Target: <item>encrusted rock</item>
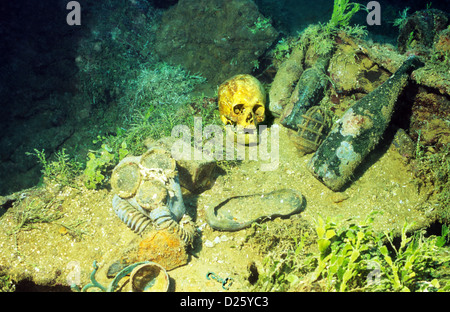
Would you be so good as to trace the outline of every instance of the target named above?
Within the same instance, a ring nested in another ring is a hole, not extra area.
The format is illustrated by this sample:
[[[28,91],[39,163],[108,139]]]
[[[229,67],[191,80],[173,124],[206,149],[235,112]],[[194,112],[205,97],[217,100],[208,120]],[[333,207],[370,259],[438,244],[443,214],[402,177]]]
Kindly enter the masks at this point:
[[[438,59],[442,61],[446,60],[447,64],[449,64],[450,52],[450,28],[447,28],[439,33],[435,38],[435,41],[433,45],[433,51]]]
[[[403,53],[412,47],[416,50],[431,48],[435,38],[438,33],[446,28],[449,23],[449,19],[448,14],[440,10],[434,9],[429,9],[416,12],[409,17],[402,23],[397,41],[398,43],[398,49]]]
[[[388,79],[390,74],[385,70],[381,68],[364,53],[355,41],[348,39],[345,44],[339,45],[336,52],[330,61],[330,65],[328,69],[330,77],[333,83],[333,87],[337,93],[354,93],[356,92],[365,94],[369,93]]]
[[[447,121],[450,116],[450,101],[448,96],[428,92],[429,90],[420,88],[421,91],[412,99],[412,113],[409,125],[409,133],[414,141],[418,141],[419,133],[421,133],[420,144],[427,146],[433,145],[438,148],[444,147],[447,143],[449,145],[450,125]]]
[[[177,5],[173,6],[164,13],[161,25],[157,31],[156,48],[158,54],[165,61],[175,64],[181,64],[194,73],[200,73],[212,83],[219,84],[235,74],[251,73],[254,66],[251,62],[258,59],[270,46],[279,34],[259,12],[255,2],[248,0],[180,0]]]
[[[176,159],[178,173],[181,186],[193,193],[200,193],[212,187],[214,180],[214,171],[216,167],[216,162],[213,160],[208,160],[204,159],[198,160],[194,159],[194,148],[192,147],[190,155],[190,159]],[[146,140],[145,145],[149,148],[153,146],[157,146],[167,150],[167,151],[171,152],[175,142],[179,140],[172,137],[164,137],[155,142],[151,139]]]
[[[415,156],[416,147],[410,136],[408,135],[404,129],[400,128],[396,131],[396,132],[393,139],[391,147],[401,156],[403,160],[407,163]]]
[[[185,243],[178,235],[168,230],[162,230],[158,231],[153,231],[149,233],[149,235],[140,242],[137,253],[137,261],[153,261],[163,266],[167,270],[171,270],[177,267],[187,264],[188,260],[188,256]]]

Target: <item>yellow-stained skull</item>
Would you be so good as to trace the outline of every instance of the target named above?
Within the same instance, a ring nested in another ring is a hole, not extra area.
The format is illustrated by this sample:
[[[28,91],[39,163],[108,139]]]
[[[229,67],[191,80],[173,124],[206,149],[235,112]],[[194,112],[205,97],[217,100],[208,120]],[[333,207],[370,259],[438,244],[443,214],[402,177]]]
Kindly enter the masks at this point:
[[[263,122],[265,118],[265,107],[266,97],[264,89],[261,83],[253,76],[245,74],[241,74],[232,77],[220,85],[218,91],[218,101],[220,117],[222,121],[225,125],[231,125],[240,127],[244,129],[257,129],[257,124]]]

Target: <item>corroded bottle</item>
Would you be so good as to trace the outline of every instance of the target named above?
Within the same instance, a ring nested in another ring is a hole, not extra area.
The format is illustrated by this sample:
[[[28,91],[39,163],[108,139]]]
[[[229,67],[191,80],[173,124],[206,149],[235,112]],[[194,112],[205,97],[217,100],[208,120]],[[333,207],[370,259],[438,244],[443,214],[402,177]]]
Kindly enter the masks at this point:
[[[325,93],[325,91],[328,85],[328,80],[325,74],[325,72],[332,54],[330,50],[330,53],[318,59],[314,65],[314,66],[304,71],[299,80],[288,103],[284,109],[280,121],[283,126],[290,128],[294,130],[298,130],[298,126],[303,122],[303,115],[312,107],[319,104]]]
[[[391,119],[397,98],[407,83],[410,73],[424,64],[415,56],[410,56],[402,65],[387,81],[350,107],[336,123],[330,133],[320,146],[309,162],[307,166],[313,175],[333,191],[339,191],[350,179],[355,170],[369,153],[373,150],[385,131]]]

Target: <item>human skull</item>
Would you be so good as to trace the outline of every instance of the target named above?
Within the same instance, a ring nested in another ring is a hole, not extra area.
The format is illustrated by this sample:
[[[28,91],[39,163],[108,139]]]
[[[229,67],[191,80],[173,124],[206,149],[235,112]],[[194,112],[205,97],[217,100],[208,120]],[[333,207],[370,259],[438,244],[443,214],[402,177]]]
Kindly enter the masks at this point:
[[[238,128],[249,130],[256,130],[258,123],[264,122],[265,116],[265,107],[266,97],[264,89],[260,82],[253,76],[245,74],[241,74],[232,77],[219,86],[218,95],[218,101],[220,117],[223,123],[227,125],[237,126]]]

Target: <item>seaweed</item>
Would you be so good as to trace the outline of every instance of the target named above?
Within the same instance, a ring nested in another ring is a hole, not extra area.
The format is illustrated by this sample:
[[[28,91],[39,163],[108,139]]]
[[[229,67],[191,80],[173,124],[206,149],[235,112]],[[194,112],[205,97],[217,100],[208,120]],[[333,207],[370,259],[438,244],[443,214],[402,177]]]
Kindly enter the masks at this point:
[[[307,248],[307,243],[311,235],[307,232],[300,232],[294,242],[287,246],[283,245],[273,247],[264,261],[258,281],[254,286],[256,290],[277,291],[398,291],[448,291],[450,286],[444,266],[450,259],[447,248],[450,237],[448,227],[444,225],[440,235],[427,236],[424,229],[411,233],[414,223],[405,222],[398,236],[391,232],[376,232],[372,226],[378,211],[373,211],[364,221],[357,223],[352,220],[344,220],[340,218],[322,218],[319,214],[315,221],[315,248]]]
[[[335,0],[333,10],[332,16],[330,20],[327,25],[327,29],[331,30],[332,29],[338,28],[341,26],[348,26],[351,18],[360,10],[360,4],[356,3],[349,3],[349,0]]]

